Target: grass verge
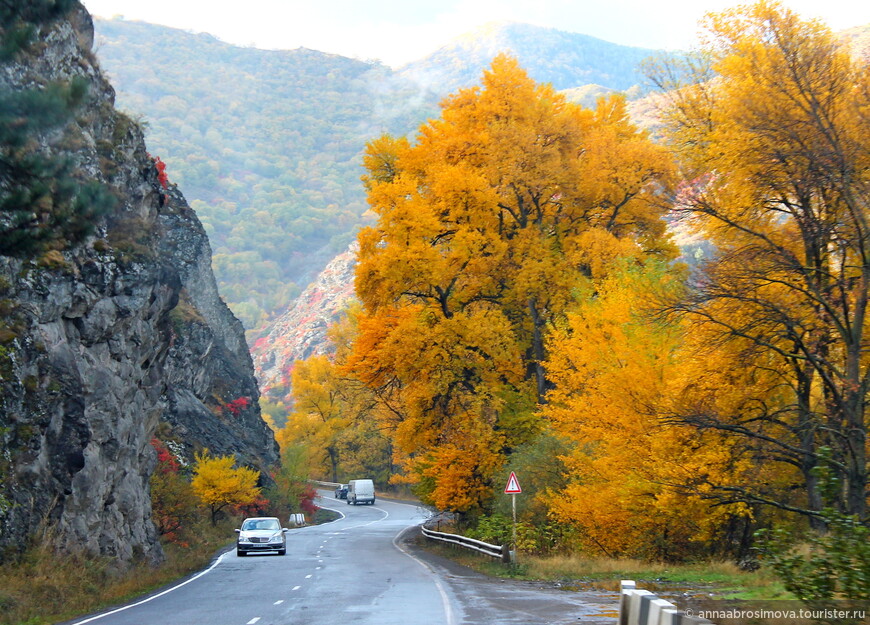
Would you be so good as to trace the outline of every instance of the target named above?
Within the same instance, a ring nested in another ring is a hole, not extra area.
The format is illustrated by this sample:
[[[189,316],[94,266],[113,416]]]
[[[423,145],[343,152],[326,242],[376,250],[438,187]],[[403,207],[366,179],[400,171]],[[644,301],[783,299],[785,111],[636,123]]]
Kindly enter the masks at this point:
[[[197,534],[197,541],[184,548],[172,544],[164,545],[167,560],[159,566],[138,563],[125,570],[118,569],[116,560],[107,557],[89,558],[80,555],[57,553],[44,546],[36,546],[29,549],[16,562],[7,562],[0,566],[0,625],[43,625],[71,619],[122,603],[161,587],[206,567],[218,551],[229,546],[234,539],[234,521],[226,521],[213,528],[206,523]]]
[[[637,582],[639,587],[661,594],[684,592],[693,594],[699,593],[718,598],[753,600],[793,599],[770,569],[763,567],[755,571],[743,571],[732,562],[714,561],[679,564],[667,563],[653,563],[629,559],[592,558],[575,555],[535,556],[520,554],[517,566],[506,565],[485,556],[460,548],[429,541],[421,537],[419,544],[425,549],[489,576],[527,580],[559,582],[564,589],[593,589],[618,591],[620,580],[631,579]]]

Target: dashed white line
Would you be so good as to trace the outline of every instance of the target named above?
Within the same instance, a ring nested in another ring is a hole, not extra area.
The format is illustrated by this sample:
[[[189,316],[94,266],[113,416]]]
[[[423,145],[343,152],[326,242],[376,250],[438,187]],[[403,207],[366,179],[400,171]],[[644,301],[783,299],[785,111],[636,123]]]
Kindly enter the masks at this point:
[[[307,576],[306,574],[305,579],[309,579],[313,576],[310,574],[308,575]]]
[[[260,617],[255,617],[248,621],[246,625],[255,625],[260,619]]]
[[[272,605],[279,605],[283,603],[285,601],[283,600],[279,600],[273,603],[275,604]]]
[[[293,591],[299,590],[302,587],[297,585],[292,588]]]

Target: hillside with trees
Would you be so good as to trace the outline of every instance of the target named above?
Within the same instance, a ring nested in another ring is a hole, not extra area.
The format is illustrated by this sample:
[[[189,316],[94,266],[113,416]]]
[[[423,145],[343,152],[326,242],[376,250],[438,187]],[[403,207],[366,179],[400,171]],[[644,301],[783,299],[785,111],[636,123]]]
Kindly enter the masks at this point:
[[[599,84],[584,91],[586,104],[607,91],[629,89],[640,81],[636,64],[654,51],[611,44],[590,37],[520,24],[501,25],[469,36],[396,73],[384,66],[309,50],[269,51],[229,45],[209,36],[144,23],[117,19],[96,21],[99,59],[116,87],[119,107],[145,122],[151,151],[165,162],[168,178],[182,186],[206,227],[214,250],[214,267],[223,297],[251,331],[286,310],[289,304],[331,258],[346,248],[365,221],[366,201],[360,181],[364,143],[381,134],[406,135],[437,112],[437,101],[455,88],[475,83],[483,69],[502,48],[513,51],[537,80],[553,82],[557,89]]]
[[[210,36],[138,22],[96,20],[98,58],[117,89],[118,106],[145,122],[151,152],[165,161],[168,178],[183,187],[206,228],[214,250],[214,266],[222,295],[249,329],[262,325],[268,316],[283,309],[334,255],[345,249],[362,223],[366,205],[359,179],[361,153],[366,141],[382,132],[406,133],[424,119],[432,105],[412,87],[393,76],[389,68],[312,50],[270,51],[227,45]]]

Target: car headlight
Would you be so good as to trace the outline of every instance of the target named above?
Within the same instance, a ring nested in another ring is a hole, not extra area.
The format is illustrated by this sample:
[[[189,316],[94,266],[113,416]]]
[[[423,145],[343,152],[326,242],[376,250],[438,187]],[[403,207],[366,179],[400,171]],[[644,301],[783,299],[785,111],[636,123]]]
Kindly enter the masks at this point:
[[[239,537],[239,541],[242,542],[250,542],[250,537],[244,533],[240,533]]]
[[[282,542],[282,539],[283,533],[277,533],[270,538],[269,542]]]

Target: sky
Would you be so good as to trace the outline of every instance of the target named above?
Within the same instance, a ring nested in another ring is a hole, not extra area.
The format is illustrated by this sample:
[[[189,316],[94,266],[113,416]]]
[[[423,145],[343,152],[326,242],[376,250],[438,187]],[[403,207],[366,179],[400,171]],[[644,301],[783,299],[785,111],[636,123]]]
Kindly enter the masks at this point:
[[[743,3],[735,0],[292,0],[81,0],[92,14],[104,18],[121,16],[129,20],[140,20],[195,32],[207,32],[228,43],[268,49],[294,49],[300,47],[366,60],[376,59],[395,67],[427,55],[454,38],[493,21],[516,21],[589,35],[615,43],[649,48],[688,49],[697,41],[699,19],[705,14]],[[807,18],[818,18],[835,30],[870,24],[870,2],[859,0],[785,0],[783,4]]]

